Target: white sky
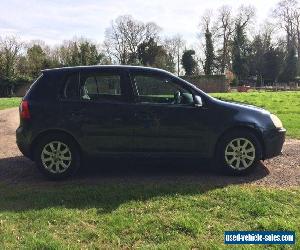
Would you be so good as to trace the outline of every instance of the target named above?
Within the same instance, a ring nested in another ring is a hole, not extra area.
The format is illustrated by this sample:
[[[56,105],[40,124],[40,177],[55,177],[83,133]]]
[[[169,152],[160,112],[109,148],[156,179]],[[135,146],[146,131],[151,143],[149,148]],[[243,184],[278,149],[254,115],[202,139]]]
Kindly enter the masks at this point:
[[[247,5],[251,4],[256,8],[257,14],[257,25],[268,17],[272,8],[276,6],[278,0],[174,0],[153,0],[149,1],[145,0],[0,0],[0,36],[15,35],[24,40],[42,40],[51,45],[57,44],[64,40],[71,39],[75,36],[80,37],[82,36],[98,42],[103,42],[105,29],[110,25],[110,21],[121,15],[130,14],[136,19],[146,22],[152,21],[157,23],[163,29],[161,34],[165,35],[182,34],[185,40],[192,44],[197,40],[200,18],[205,9],[216,9],[224,4],[232,6],[233,10],[242,4]]]

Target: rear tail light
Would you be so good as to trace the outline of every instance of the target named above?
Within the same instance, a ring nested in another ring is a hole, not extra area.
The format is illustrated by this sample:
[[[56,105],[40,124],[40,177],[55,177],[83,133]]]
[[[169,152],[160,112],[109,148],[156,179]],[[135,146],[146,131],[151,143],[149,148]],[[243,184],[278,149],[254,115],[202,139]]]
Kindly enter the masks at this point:
[[[20,117],[23,119],[30,119],[29,103],[27,100],[23,100],[21,103],[20,108]]]

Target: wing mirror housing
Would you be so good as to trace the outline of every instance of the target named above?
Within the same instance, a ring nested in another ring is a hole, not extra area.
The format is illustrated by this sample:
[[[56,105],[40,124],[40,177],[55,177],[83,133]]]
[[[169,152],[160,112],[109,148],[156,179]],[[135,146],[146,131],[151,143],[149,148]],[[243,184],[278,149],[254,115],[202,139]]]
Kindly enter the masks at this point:
[[[202,99],[200,96],[196,95],[194,97],[194,106],[197,107],[202,107],[203,106]]]

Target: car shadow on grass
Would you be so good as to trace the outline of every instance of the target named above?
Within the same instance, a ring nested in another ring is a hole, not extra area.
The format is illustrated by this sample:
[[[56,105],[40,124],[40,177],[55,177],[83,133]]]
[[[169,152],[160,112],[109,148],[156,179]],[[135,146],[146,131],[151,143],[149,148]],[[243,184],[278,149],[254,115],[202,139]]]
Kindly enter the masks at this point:
[[[114,210],[124,203],[131,201],[143,201],[157,197],[165,196],[188,195],[199,194],[230,185],[234,185],[250,183],[260,180],[269,174],[268,169],[261,163],[251,175],[234,177],[222,175],[211,170],[207,161],[196,159],[170,159],[166,158],[162,159],[142,158],[136,159],[130,158],[114,159],[108,158],[90,162],[84,165],[77,175],[64,181],[55,182],[47,180],[42,176],[31,161],[21,156],[8,158],[0,159],[0,195],[4,201],[0,203],[0,211],[7,210],[19,211],[35,209],[41,209],[60,206],[68,208],[97,208],[97,212],[102,213],[107,213]]]

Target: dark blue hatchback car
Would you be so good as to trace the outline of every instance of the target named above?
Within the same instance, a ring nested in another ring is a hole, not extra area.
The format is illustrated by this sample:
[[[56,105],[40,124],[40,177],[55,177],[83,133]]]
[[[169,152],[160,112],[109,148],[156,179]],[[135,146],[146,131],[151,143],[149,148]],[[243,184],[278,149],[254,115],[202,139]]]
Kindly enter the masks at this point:
[[[41,75],[33,84],[23,99],[20,108],[20,125],[17,130],[17,144],[24,155],[35,161],[40,170],[47,176],[53,179],[61,179],[71,175],[80,167],[81,159],[108,154],[160,154],[193,155],[214,160],[214,165],[229,173],[236,174],[247,173],[254,168],[259,160],[273,157],[280,154],[285,137],[285,131],[280,120],[274,115],[265,110],[252,106],[226,102],[218,100],[206,94],[193,85],[165,71],[152,68],[129,66],[90,66],[86,67],[75,67],[44,70]]]

